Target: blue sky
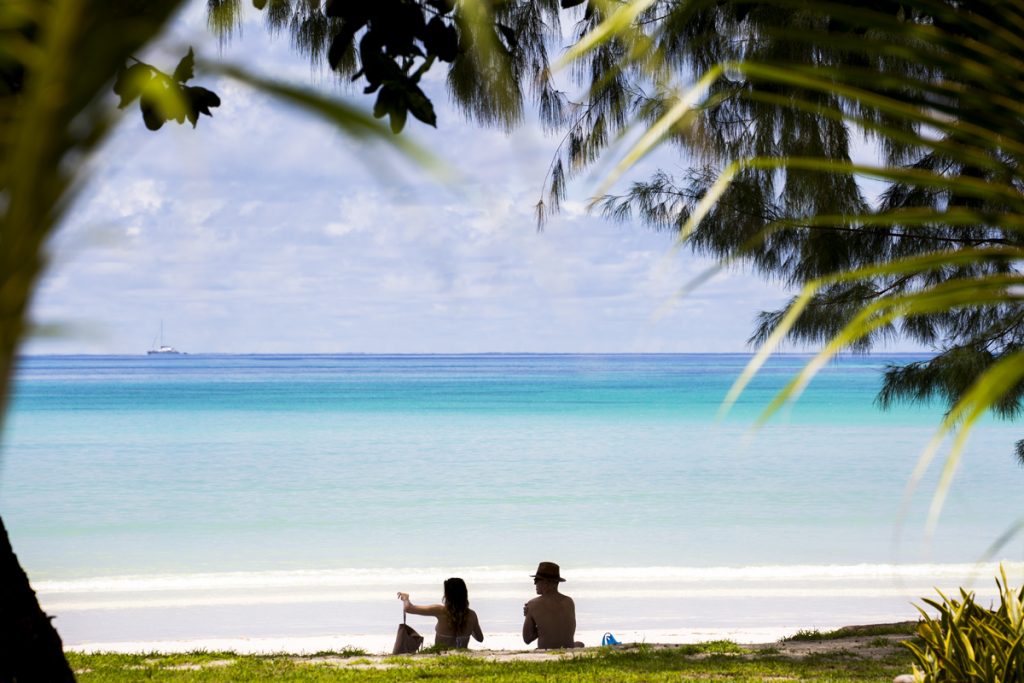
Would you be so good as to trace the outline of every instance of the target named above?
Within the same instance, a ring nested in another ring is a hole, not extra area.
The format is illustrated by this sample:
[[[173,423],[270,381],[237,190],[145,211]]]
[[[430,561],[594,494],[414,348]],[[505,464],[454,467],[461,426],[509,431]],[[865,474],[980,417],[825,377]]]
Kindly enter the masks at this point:
[[[744,352],[755,313],[783,302],[788,294],[743,272],[725,273],[681,300],[677,288],[710,264],[674,247],[672,237],[642,227],[611,224],[585,211],[585,198],[598,187],[600,177],[580,178],[572,186],[570,203],[538,234],[531,211],[558,140],[527,124],[510,135],[467,123],[448,103],[436,68],[431,92],[440,117],[437,131],[412,120],[405,132],[455,170],[456,180],[443,185],[383,148],[351,140],[315,120],[236,83],[205,75],[196,80],[218,92],[224,104],[195,128],[170,124],[157,133],[147,131],[133,106],[95,162],[91,178],[50,249],[52,264],[33,305],[33,320],[64,327],[60,335],[30,340],[28,353],[142,353],[151,346],[163,320],[165,342],[192,353],[697,352]],[[269,38],[251,7],[241,35],[227,45],[220,57],[293,81],[336,90],[332,77],[315,71],[290,49],[287,36]],[[146,57],[169,71],[189,44],[203,57],[218,57],[218,45],[205,28],[205,1],[189,5],[160,49]],[[366,109],[373,103],[357,91],[342,94]],[[666,153],[660,163],[679,163]]]

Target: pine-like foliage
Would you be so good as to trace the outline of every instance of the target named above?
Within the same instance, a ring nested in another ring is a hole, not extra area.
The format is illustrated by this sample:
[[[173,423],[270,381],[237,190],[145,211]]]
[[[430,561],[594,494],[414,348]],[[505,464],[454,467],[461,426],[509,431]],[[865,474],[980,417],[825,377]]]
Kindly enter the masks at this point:
[[[714,76],[696,106],[670,120],[664,140],[677,146],[685,171],[675,174],[662,170],[622,192],[601,197],[597,205],[608,218],[679,232],[694,252],[712,256],[805,292],[783,309],[761,313],[750,340],[753,344],[775,343],[778,330],[791,342],[864,352],[887,340],[905,337],[934,350],[931,360],[886,369],[879,405],[940,400],[950,409],[950,425],[974,419],[968,401],[1009,419],[1019,414],[1023,394],[1024,310],[1019,268],[1024,251],[1021,157],[1024,152],[1024,37],[1024,3],[951,0],[848,2],[753,2],[727,1],[653,2],[627,31],[579,57],[592,68],[576,67],[592,88],[578,136],[563,147],[548,186],[551,204],[563,194],[566,177],[587,165],[632,122],[653,128],[664,123],[689,83],[708,73]],[[875,145],[880,163],[854,163],[850,153],[859,136]],[[865,198],[856,179],[859,175],[883,180],[887,185],[878,198]],[[999,393],[971,394],[990,370],[1001,374]],[[616,74],[599,79],[594,75],[639,43],[648,47],[619,63]],[[701,204],[710,192],[717,198],[710,208]]]

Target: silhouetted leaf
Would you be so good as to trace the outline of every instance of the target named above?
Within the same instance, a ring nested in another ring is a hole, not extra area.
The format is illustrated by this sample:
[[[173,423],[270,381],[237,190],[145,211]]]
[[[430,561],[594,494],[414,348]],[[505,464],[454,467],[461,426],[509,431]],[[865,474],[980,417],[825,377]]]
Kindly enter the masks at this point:
[[[327,17],[336,18],[340,18],[356,30],[366,24],[370,17],[370,9],[366,0],[328,0],[324,9],[324,13]]]
[[[373,24],[374,32],[378,32],[384,45],[391,55],[407,55],[414,52],[414,39],[423,33],[425,26],[422,10],[418,5],[402,3],[394,6],[386,22],[377,22]]]
[[[259,10],[263,10],[267,4],[267,0],[253,0],[253,5],[255,9]]]
[[[458,55],[458,35],[454,26],[448,24],[436,15],[428,23],[424,32],[423,42],[429,54],[435,55],[439,59],[446,62],[453,62]]]
[[[403,75],[398,66],[389,58],[383,52],[384,47],[382,35],[372,28],[364,34],[360,42],[360,60],[363,66],[362,73],[370,87],[374,86],[390,78],[397,78]]]
[[[378,118],[388,115],[391,129],[394,134],[400,133],[405,124],[410,104],[409,92],[410,92],[410,84],[399,82],[390,81],[383,84],[381,88],[374,106],[373,115]],[[418,89],[414,84],[411,88]]]
[[[406,109],[402,108],[391,112],[390,117],[390,125],[392,133],[397,135],[403,130],[407,117],[407,113]]]
[[[146,64],[138,63],[119,72],[112,90],[121,97],[119,108],[123,108],[140,96],[145,85],[153,76],[153,69]]]
[[[164,123],[166,119],[160,111],[156,101],[148,97],[142,97],[140,100],[140,108],[144,123],[149,130],[155,131],[160,129]]]
[[[408,84],[405,90],[406,99],[408,111],[416,118],[429,125],[436,127],[436,114],[430,100],[416,84]]]
[[[397,94],[394,88],[389,84],[381,88],[375,101],[373,112],[374,118],[381,118],[391,113],[395,108],[397,101]]]
[[[194,75],[194,52],[190,46],[188,53],[180,61],[174,71],[172,78],[179,83],[184,83],[191,79]]]
[[[205,88],[197,86],[188,86],[183,89],[183,94],[187,102],[187,117],[194,127],[196,126],[199,114],[204,114],[212,117],[211,108],[220,106],[221,102],[219,97],[213,92]]]

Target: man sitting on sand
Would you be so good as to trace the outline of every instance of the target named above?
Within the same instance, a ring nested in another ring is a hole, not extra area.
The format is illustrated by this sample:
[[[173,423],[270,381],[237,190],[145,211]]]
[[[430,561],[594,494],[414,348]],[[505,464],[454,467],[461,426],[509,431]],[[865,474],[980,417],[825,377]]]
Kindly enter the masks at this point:
[[[537,639],[539,649],[550,649],[583,647],[583,643],[574,640],[576,625],[574,602],[570,597],[559,593],[558,588],[559,583],[565,581],[560,575],[560,569],[557,564],[550,562],[541,562],[533,578],[538,596],[524,605],[523,640],[528,644]]]

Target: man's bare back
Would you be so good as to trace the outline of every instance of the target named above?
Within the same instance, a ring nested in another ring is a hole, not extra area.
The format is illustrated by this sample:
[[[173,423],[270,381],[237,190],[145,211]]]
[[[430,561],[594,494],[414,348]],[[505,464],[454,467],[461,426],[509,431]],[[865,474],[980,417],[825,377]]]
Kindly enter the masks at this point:
[[[541,562],[536,573],[533,577],[538,597],[527,602],[524,606],[523,640],[528,644],[537,639],[539,649],[550,649],[578,647],[583,645],[575,641],[576,619],[574,601],[569,597],[558,592],[559,583],[565,581],[560,576],[560,570],[557,564],[549,562]]]
[[[574,648],[576,623],[574,602],[569,596],[554,592],[536,597],[525,604],[524,612],[525,618],[523,630],[524,642],[529,643],[536,639],[539,649]]]

